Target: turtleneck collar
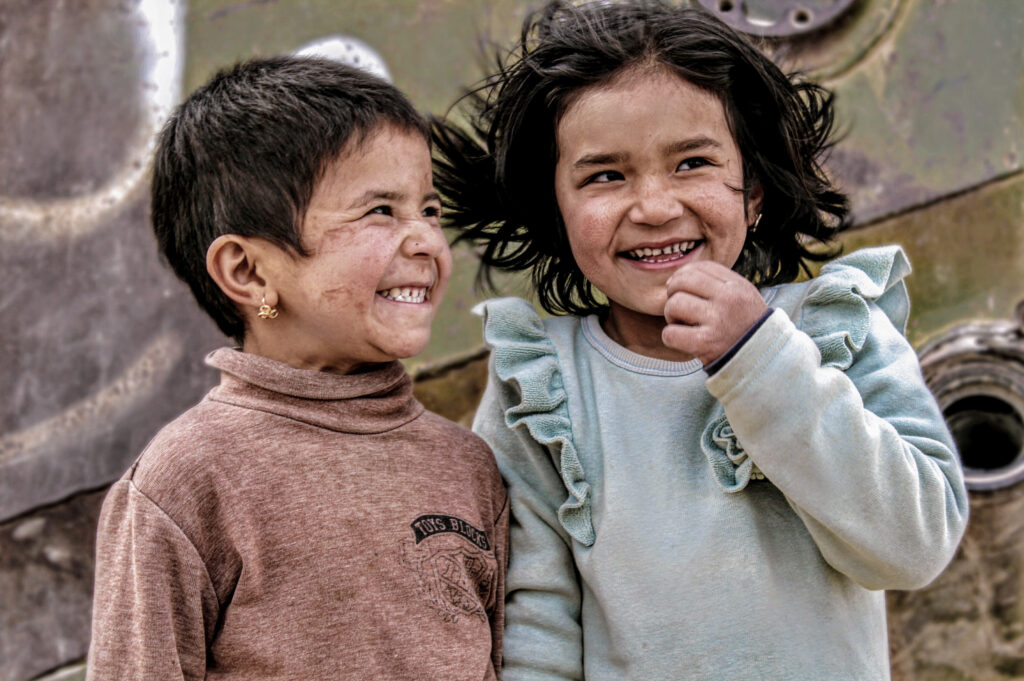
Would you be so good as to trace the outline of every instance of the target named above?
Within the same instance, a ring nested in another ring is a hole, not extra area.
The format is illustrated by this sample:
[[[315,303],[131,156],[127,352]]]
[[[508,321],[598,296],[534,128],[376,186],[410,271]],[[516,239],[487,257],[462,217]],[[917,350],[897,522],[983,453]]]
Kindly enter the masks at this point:
[[[208,399],[275,414],[334,431],[365,434],[386,432],[412,421],[424,411],[424,407],[414,398],[411,379],[400,362],[394,361],[363,373],[345,375],[298,369],[277,361],[231,348],[221,348],[209,354],[205,360],[208,365],[221,371],[221,384],[211,391]]]

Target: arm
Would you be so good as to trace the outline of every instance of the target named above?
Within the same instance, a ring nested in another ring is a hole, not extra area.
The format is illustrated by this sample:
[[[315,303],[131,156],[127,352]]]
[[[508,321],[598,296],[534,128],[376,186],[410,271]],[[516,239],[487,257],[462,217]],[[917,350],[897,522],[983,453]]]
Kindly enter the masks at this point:
[[[217,599],[205,566],[192,544],[166,514],[135,487],[131,480],[123,479],[112,487],[104,503],[98,528],[96,575],[91,642],[87,667],[88,679],[206,679],[206,646],[213,632],[218,610]]]
[[[566,490],[552,462],[551,452],[533,440],[525,425],[513,430],[506,425],[502,394],[509,389],[494,378],[493,371],[475,419],[473,428],[492,447],[508,489],[510,504],[510,549],[506,588],[503,678],[507,681],[526,679],[582,679],[582,637],[580,625],[580,593],[571,550],[571,539],[559,523],[557,510],[566,497]]]
[[[505,586],[508,560],[509,536],[509,498],[503,494],[504,502],[497,517],[494,522],[494,548],[497,565],[497,577],[495,586],[494,605],[489,615],[492,635],[492,661],[496,678],[501,679],[503,640],[505,622],[504,605]]]
[[[708,383],[709,390],[719,399],[742,446],[768,479],[780,489],[807,527],[829,565],[870,589],[916,589],[932,581],[951,559],[966,525],[967,501],[954,445],[936,404],[921,376],[916,354],[878,306],[870,304],[870,327],[866,341],[847,370],[821,367],[821,356],[813,340],[795,327],[786,314],[778,309]]]

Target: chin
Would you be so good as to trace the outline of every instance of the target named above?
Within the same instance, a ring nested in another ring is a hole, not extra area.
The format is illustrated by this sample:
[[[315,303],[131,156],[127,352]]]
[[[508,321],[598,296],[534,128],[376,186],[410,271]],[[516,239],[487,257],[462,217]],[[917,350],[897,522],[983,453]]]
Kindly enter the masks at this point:
[[[411,339],[408,341],[392,345],[388,350],[387,354],[396,359],[407,359],[415,356],[421,353],[427,346],[430,338],[428,334],[425,338],[419,339]]]

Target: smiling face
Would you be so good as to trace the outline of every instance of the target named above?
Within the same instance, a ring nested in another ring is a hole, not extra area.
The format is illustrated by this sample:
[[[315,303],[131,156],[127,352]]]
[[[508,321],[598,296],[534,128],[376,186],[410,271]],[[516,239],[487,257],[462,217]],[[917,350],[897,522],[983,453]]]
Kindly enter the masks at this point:
[[[563,115],[556,132],[558,159],[555,169],[556,197],[573,254],[583,274],[609,299],[610,311],[604,328],[616,341],[643,354],[663,354],[650,349],[659,347],[668,278],[675,269],[697,261],[710,260],[732,268],[742,251],[748,227],[761,201],[758,188],[751,192],[749,214],[744,202],[742,162],[719,99],[661,67],[627,72],[612,81],[584,90]]]
[[[412,356],[423,350],[430,338],[430,328],[451,271],[451,256],[440,227],[441,202],[433,187],[429,146],[421,135],[386,125],[371,133],[361,145],[344,150],[340,158],[329,164],[317,184],[302,223],[301,242],[308,255],[304,257],[273,248],[265,262],[264,276],[275,294],[279,316],[273,320],[252,320],[245,349],[302,368],[348,373],[370,365]]]

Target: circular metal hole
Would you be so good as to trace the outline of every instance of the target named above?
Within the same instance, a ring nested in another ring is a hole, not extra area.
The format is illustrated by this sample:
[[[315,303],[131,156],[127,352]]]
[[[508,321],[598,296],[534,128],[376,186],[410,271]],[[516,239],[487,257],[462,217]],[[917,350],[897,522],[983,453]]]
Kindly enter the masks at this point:
[[[719,0],[718,7],[719,11],[725,13],[731,12],[734,8],[734,3],[730,0]]]
[[[978,491],[996,490],[1024,481],[1024,339],[1017,325],[1005,322],[959,326],[923,350],[921,364],[926,381],[936,398],[956,443],[967,488]]]
[[[944,414],[959,451],[963,467],[981,473],[993,472],[1009,468],[1021,462],[1024,443],[1024,417],[1011,405],[997,397],[986,395],[971,395],[958,400],[944,409]]]
[[[801,8],[794,12],[792,19],[794,25],[800,27],[807,25],[812,21],[812,15],[809,10]]]

